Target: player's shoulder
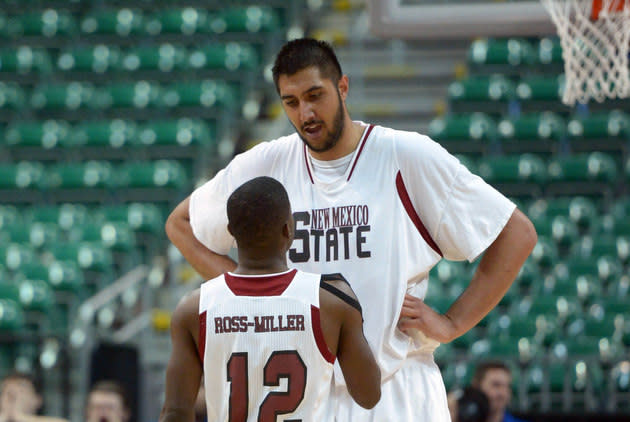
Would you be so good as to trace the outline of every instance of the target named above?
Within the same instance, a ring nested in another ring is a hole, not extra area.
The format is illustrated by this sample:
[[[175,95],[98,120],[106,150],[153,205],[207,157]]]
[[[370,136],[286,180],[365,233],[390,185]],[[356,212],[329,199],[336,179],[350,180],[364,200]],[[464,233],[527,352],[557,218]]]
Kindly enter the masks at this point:
[[[425,156],[433,150],[442,148],[438,144],[428,136],[419,132],[403,130],[381,126],[375,126],[373,130],[374,136],[376,141],[375,144],[382,149],[385,148],[392,148],[398,154],[411,154],[421,156]]]
[[[341,273],[335,273],[333,274],[322,274],[320,280],[320,299],[329,300],[331,303],[341,307],[350,307],[354,308],[360,312],[362,312],[361,306],[356,295],[347,279]]]

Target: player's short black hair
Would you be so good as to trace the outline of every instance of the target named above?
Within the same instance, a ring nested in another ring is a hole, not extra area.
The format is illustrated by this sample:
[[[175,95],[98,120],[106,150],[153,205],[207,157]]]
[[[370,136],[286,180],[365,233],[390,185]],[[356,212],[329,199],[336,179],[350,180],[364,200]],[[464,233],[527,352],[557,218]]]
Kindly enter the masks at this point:
[[[271,177],[261,176],[253,179],[243,184],[230,195],[227,202],[227,211],[229,228],[239,247],[247,245],[253,246],[266,244],[270,240],[277,235],[278,231],[287,221],[290,217],[291,209],[287,192],[281,183]]]
[[[465,388],[462,394],[457,401],[457,422],[486,422],[489,415],[489,402],[487,396],[480,390],[471,386]]]
[[[326,42],[310,38],[301,38],[290,41],[284,45],[278,53],[272,71],[276,90],[279,91],[278,82],[280,75],[293,75],[302,70],[313,66],[318,68],[322,76],[332,80],[336,85],[342,75],[342,70],[336,55],[330,44]]]

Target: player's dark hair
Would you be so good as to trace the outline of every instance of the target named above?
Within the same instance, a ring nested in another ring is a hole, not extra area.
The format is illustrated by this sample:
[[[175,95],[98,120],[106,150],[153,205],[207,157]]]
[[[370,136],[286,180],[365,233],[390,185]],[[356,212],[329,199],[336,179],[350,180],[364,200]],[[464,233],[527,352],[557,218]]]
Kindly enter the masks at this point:
[[[476,368],[472,378],[472,385],[478,387],[481,383],[489,370],[499,369],[511,374],[511,370],[508,365],[501,361],[493,360],[481,362]]]
[[[341,67],[334,51],[329,43],[309,38],[299,38],[291,41],[285,44],[279,52],[276,57],[272,72],[275,85],[278,92],[278,82],[280,75],[293,75],[302,70],[313,66],[318,68],[322,77],[331,79],[336,85],[342,75]]]
[[[465,388],[462,394],[457,401],[457,422],[486,422],[489,415],[489,402],[487,396],[480,390],[471,386]]]
[[[287,192],[281,183],[270,177],[263,176],[255,178],[243,184],[230,195],[227,202],[227,211],[229,228],[239,247],[248,246],[263,246],[276,237],[278,232],[290,217],[291,208]]]
[[[110,393],[118,395],[121,399],[122,405],[123,403],[123,408],[128,410],[130,408],[126,391],[122,384],[114,380],[103,380],[95,383],[90,390],[90,393],[97,392]]]

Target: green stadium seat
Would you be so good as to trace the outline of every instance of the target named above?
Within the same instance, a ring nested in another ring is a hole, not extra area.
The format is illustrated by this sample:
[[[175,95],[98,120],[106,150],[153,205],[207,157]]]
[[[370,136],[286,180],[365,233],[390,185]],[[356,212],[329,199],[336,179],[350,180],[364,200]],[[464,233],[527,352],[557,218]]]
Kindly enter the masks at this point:
[[[528,289],[542,281],[542,277],[539,270],[538,266],[532,259],[528,259],[521,268],[515,280],[514,285],[524,288]]]
[[[570,273],[576,275],[591,275],[596,276],[600,283],[611,283],[616,281],[624,273],[623,268],[618,259],[614,257],[608,256],[587,255],[579,246],[574,250],[567,263]]]
[[[59,243],[56,247],[49,250],[50,254],[58,261],[69,261],[78,264],[79,268],[84,271],[92,271],[111,274],[113,267],[113,260],[111,252],[100,243],[86,242],[70,242],[68,243]]]
[[[601,304],[603,308],[606,315],[623,315],[627,319],[625,323],[628,323],[630,319],[630,310],[628,306],[628,298],[622,296],[612,295],[600,298]]]
[[[24,328],[24,314],[22,309],[18,302],[12,299],[2,298],[0,296],[0,332],[5,333],[20,333]]]
[[[22,215],[20,211],[13,205],[8,204],[6,205],[0,205],[0,229],[3,233],[7,229],[15,225],[21,224],[22,220]]]
[[[473,343],[481,337],[480,327],[473,327],[473,328],[461,336],[460,336],[453,340],[452,345],[458,350],[467,352]]]
[[[565,131],[565,121],[558,115],[551,112],[544,112],[540,113],[527,113],[515,118],[506,117],[497,124],[499,139],[503,148],[508,151],[554,151],[557,147],[557,143],[564,137]]]
[[[184,82],[176,83],[168,87],[164,96],[164,103],[169,107],[194,106],[208,108],[213,108],[231,110],[237,106],[237,96],[235,90],[229,85],[222,81],[205,80],[205,81]]]
[[[188,181],[185,170],[182,164],[173,160],[158,160],[154,162],[140,162],[124,163],[118,169],[120,175],[119,186],[130,188],[181,188],[187,185]]]
[[[249,33],[270,32],[282,29],[280,18],[274,9],[262,6],[250,6],[248,7],[233,7],[225,8],[221,10],[209,20],[208,29],[212,32],[216,33],[233,32],[245,32]]]
[[[523,101],[549,101],[560,102],[564,91],[565,83],[564,75],[558,76],[535,76],[522,78],[518,84],[515,91],[518,98]]]
[[[190,35],[201,32],[207,24],[208,14],[206,10],[190,7],[184,8],[172,8],[160,10],[147,19],[146,26],[146,32],[151,35],[157,35],[163,33],[172,33],[186,35]]]
[[[604,379],[602,371],[597,364],[585,361],[586,360],[581,360],[571,366],[570,379],[571,390],[575,393],[584,393],[588,391],[591,391],[595,393],[601,393],[604,386]],[[576,405],[583,406],[586,404],[581,402],[584,398],[573,396],[572,399],[574,408]]]
[[[538,43],[536,48],[537,52],[538,60],[541,64],[545,65],[554,64],[559,65],[563,65],[562,48],[561,44],[558,38],[541,38]]]
[[[484,113],[470,113],[472,114],[453,115],[435,118],[430,123],[428,129],[428,133],[431,138],[439,142],[446,141],[460,141],[464,142],[477,141],[481,141],[488,142],[493,140],[496,134],[496,125],[493,119]]]
[[[4,82],[0,82],[0,110],[17,110],[23,108],[25,105],[25,94],[23,89],[18,85],[14,83]]]
[[[539,157],[535,155],[526,153],[517,155],[505,156],[489,156],[480,163],[478,170],[480,176],[490,183],[516,183],[521,184],[525,183],[542,184],[546,182],[546,167],[544,161]]]
[[[50,9],[43,10],[25,13],[11,17],[9,23],[8,27],[10,35],[17,38],[23,35],[30,36],[42,36],[50,38],[60,36],[65,36],[73,34],[76,30],[76,22],[72,14],[66,11]]]
[[[127,223],[131,229],[137,232],[145,232],[155,234],[162,234],[165,220],[158,206],[150,203],[130,203],[132,204],[104,206],[97,209],[95,215],[95,220],[103,222],[120,222]]]
[[[86,147],[104,147],[115,150],[131,146],[137,143],[137,126],[135,122],[117,119],[107,120],[88,121],[80,123],[74,127],[68,145],[81,148]]]
[[[54,149],[60,144],[66,142],[70,132],[70,127],[65,121],[47,120],[43,121],[20,121],[10,124],[6,131],[5,143],[12,148],[19,147],[36,147],[48,150]]]
[[[630,116],[626,113],[619,110],[613,110],[609,112],[602,112],[594,113],[584,117],[578,116],[574,116],[568,121],[567,128],[568,134],[571,140],[577,140],[581,139],[592,140],[603,140],[607,138],[622,138],[626,139],[630,134]]]
[[[611,372],[611,376],[613,385],[616,392],[630,392],[630,364],[627,360],[619,363],[614,366]]]
[[[42,163],[36,162],[22,161],[22,162],[0,165],[0,189],[36,189],[41,185],[44,174],[44,167]]]
[[[211,127],[203,121],[193,119],[183,118],[176,120],[160,120],[152,121],[142,124],[138,136],[138,144],[149,147],[161,145],[182,147],[208,145],[212,144],[213,138]]]
[[[134,250],[136,245],[134,234],[128,224],[123,222],[105,222],[101,223],[98,222],[90,224],[86,224],[78,227],[71,231],[69,239],[78,242],[86,242],[99,243],[105,247],[113,251],[118,251],[129,252]]]
[[[593,338],[598,340],[604,338],[612,339],[616,333],[623,334],[624,326],[624,321],[622,316],[610,313],[606,313],[602,318],[586,318],[584,322],[584,330],[583,334],[588,337]]]
[[[31,223],[39,222],[56,224],[62,230],[67,231],[76,226],[86,223],[90,218],[88,210],[86,206],[82,204],[65,203],[65,204],[50,206],[33,206],[28,209],[25,214],[25,220]]]
[[[461,262],[451,261],[445,260],[441,260],[434,266],[430,274],[431,279],[437,278],[442,284],[447,285],[454,280],[464,277],[466,273],[465,264]]]
[[[80,25],[81,31],[86,34],[110,34],[122,37],[141,34],[144,30],[144,17],[142,11],[128,8],[119,8],[121,9],[99,10],[83,15]]]
[[[211,44],[191,49],[188,58],[188,65],[194,69],[216,69],[230,71],[230,72],[244,70],[256,70],[259,65],[259,60],[256,51],[251,45],[243,43],[230,42],[225,44]]]
[[[96,101],[97,106],[103,108],[132,108],[141,109],[155,107],[161,105],[161,87],[155,83],[141,80],[134,82],[120,82],[101,87],[98,90]]]
[[[487,77],[472,77],[451,83],[448,88],[448,96],[451,102],[463,101],[484,102],[508,101],[515,97],[515,88],[512,82],[503,76],[499,75],[494,75]]]
[[[60,237],[59,230],[56,224],[36,222],[28,225],[15,225],[6,229],[6,231],[11,242],[31,245],[34,248],[39,249],[44,247],[53,245]]]
[[[581,233],[589,232],[598,225],[599,216],[599,212],[593,200],[579,195],[574,197],[569,197],[551,198],[534,202],[528,209],[527,213],[531,218],[535,219],[544,214],[551,217],[560,215],[567,216],[576,224]]]
[[[138,47],[126,52],[122,61],[122,68],[127,71],[150,70],[159,70],[163,72],[169,72],[180,69],[186,63],[186,59],[188,54],[185,48],[180,46],[167,43],[159,46]]]
[[[28,311],[37,311],[45,313],[50,311],[54,304],[54,296],[51,287],[43,280],[27,280],[18,281],[19,300],[24,309]]]
[[[460,162],[463,165],[472,173],[478,174],[477,162],[471,157],[467,155],[459,154],[454,154],[454,155]]]
[[[4,265],[5,268],[10,271],[15,271],[24,265],[30,264],[36,260],[36,253],[32,246],[25,244],[9,243],[0,245],[0,264]]]
[[[574,245],[577,240],[579,235],[577,225],[566,216],[561,215],[555,216],[542,215],[532,219],[539,236],[544,236],[552,239],[561,250],[567,250]]]
[[[61,83],[43,84],[34,88],[31,98],[31,106],[35,109],[61,109],[74,110],[85,107],[90,105],[94,94],[94,89],[91,84],[84,82],[71,82],[69,83]]]
[[[532,261],[538,265],[538,266],[543,272],[552,270],[554,266],[558,263],[558,252],[557,247],[551,239],[539,236],[538,241],[532,252],[531,257]]]
[[[614,159],[610,155],[599,152],[595,152],[588,154],[578,154],[556,159],[549,163],[549,174],[551,179],[557,181],[579,182],[598,181],[610,183],[615,181],[617,177],[617,168]]]
[[[523,39],[514,38],[496,39],[479,39],[474,41],[468,51],[468,61],[472,66],[481,67],[488,65],[502,65],[511,66],[517,69],[531,65],[536,62],[536,57],[534,49],[530,43]]]
[[[83,163],[61,163],[53,165],[48,169],[47,188],[52,190],[56,189],[107,188],[113,186],[113,169],[112,164],[106,161],[90,161]]]
[[[527,338],[522,338],[517,340],[513,338],[489,338],[479,340],[472,344],[470,351],[473,358],[478,359],[482,358],[497,359],[508,361],[513,360],[518,361],[523,364],[527,364],[532,358],[535,353],[533,346]]]
[[[76,47],[64,51],[57,57],[57,68],[61,71],[73,71],[103,73],[119,69],[121,58],[120,50],[117,47],[100,44],[95,46],[83,47]]]
[[[23,74],[34,73],[49,73],[52,69],[52,63],[49,53],[44,49],[33,48],[29,46],[25,45],[11,49],[4,49],[0,51],[0,72]]]

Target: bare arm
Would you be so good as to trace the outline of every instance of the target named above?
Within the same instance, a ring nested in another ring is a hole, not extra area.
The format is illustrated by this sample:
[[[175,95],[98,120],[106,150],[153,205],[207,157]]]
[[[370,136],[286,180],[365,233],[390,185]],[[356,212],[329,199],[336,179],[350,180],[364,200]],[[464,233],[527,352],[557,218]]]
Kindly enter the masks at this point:
[[[218,254],[205,247],[194,235],[190,224],[189,207],[190,197],[187,197],[172,211],[167,220],[165,226],[165,230],[170,240],[179,250],[185,258],[200,275],[206,279],[211,279],[223,273],[234,270],[236,264],[232,259],[225,255]]]
[[[405,297],[398,327],[403,331],[411,329],[419,329],[427,336],[443,343],[449,342],[463,334],[473,327],[495,307],[508,290],[537,241],[536,232],[531,222],[523,213],[516,209],[495,241],[487,248],[469,285],[443,316],[438,314],[421,300],[411,295]]]
[[[171,332],[172,350],[166,372],[166,385],[165,398],[159,421],[164,422],[194,422],[194,406],[198,393],[203,369],[201,360],[198,354],[198,347],[199,317],[198,313],[199,299],[199,289],[185,297],[178,305],[173,314],[171,322]]]
[[[380,369],[364,336],[362,315],[359,310],[328,291],[320,290],[320,305],[327,316],[321,321],[333,321],[338,328],[338,338],[330,340],[330,327],[324,327],[326,341],[332,351],[336,353],[341,368],[350,394],[357,403],[367,409],[374,407],[380,399],[381,389],[380,385],[381,381]],[[334,281],[328,283],[358,302],[356,296],[348,284],[342,281]]]

